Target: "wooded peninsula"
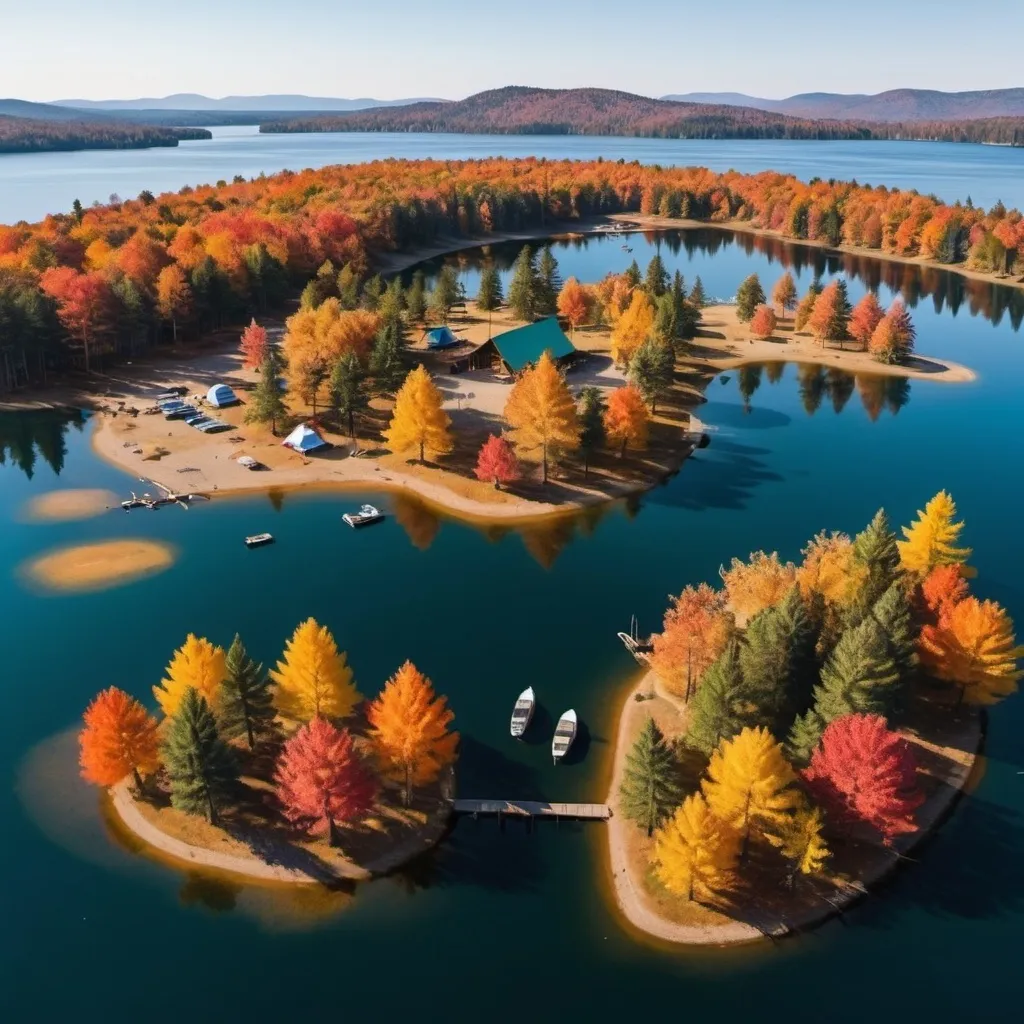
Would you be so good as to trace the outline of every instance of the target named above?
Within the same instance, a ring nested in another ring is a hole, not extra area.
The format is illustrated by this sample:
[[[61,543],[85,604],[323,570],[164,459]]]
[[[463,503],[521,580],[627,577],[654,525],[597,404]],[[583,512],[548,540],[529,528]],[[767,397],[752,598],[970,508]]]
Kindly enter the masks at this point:
[[[97,121],[44,120],[0,115],[0,154],[13,153],[31,153],[101,149],[130,149],[177,146],[180,141],[207,140],[212,138],[212,133],[202,128],[160,127],[151,125],[116,122],[111,120]]]

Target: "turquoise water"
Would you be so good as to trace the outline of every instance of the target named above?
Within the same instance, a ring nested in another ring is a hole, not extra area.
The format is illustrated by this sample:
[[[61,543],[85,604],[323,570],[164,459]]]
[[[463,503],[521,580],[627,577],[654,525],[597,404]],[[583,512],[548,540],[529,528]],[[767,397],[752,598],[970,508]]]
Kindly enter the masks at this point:
[[[171,149],[3,155],[0,159],[0,223],[39,219],[57,210],[69,210],[74,199],[105,202],[112,193],[131,198],[144,189],[158,192],[243,176],[387,158],[479,159],[493,156],[623,160],[665,165],[701,165],[717,171],[755,172],[768,169],[794,174],[805,180],[812,177],[849,179],[936,194],[948,202],[970,199],[986,208],[998,200],[1024,208],[1024,150],[1017,148],[936,143],[756,140],[671,140],[569,136],[453,135],[438,133],[349,133],[294,135],[260,135],[254,126],[213,127],[213,140],[183,143]]]
[[[150,1020],[287,1019],[336,1011],[359,1018],[596,1020],[643,1010],[787,1021],[860,1021],[870,1014],[980,1018],[999,1020],[1017,1016],[1016,958],[1024,912],[1019,852],[1024,842],[1020,697],[994,710],[984,780],[920,857],[866,904],[808,936],[748,950],[688,952],[651,947],[626,934],[599,891],[601,827],[460,822],[442,847],[407,873],[363,887],[336,915],[296,921],[251,892],[201,882],[131,854],[107,835],[92,795],[74,779],[73,745],[49,739],[70,728],[94,691],[113,682],[144,697],[188,629],[226,644],[237,628],[260,659],[273,660],[298,620],[312,614],[330,626],[350,657],[363,692],[372,693],[409,656],[448,694],[464,737],[458,784],[463,795],[602,800],[615,702],[635,670],[614,635],[636,613],[647,630],[657,624],[668,593],[713,575],[731,556],[762,547],[792,559],[820,528],[858,530],[881,503],[903,523],[940,487],[951,489],[968,524],[980,593],[1000,600],[1024,624],[1024,557],[1018,539],[1023,439],[1017,428],[1023,353],[1008,296],[989,286],[980,309],[1003,311],[994,324],[949,282],[911,291],[921,351],[973,365],[981,377],[969,385],[816,379],[792,365],[730,373],[712,383],[702,412],[713,442],[646,498],[554,529],[478,531],[386,494],[276,495],[53,525],[25,524],[19,513],[26,499],[55,487],[102,486],[124,494],[134,482],[90,455],[87,424],[66,429],[62,472],[53,422],[0,417],[0,567],[6,644],[2,676],[8,697],[0,723],[3,907],[0,983],[13,1020],[137,1016]],[[58,544],[122,536],[162,538],[177,547],[178,560],[167,573],[86,597],[35,593],[18,576],[20,562]],[[780,256],[723,239],[709,250],[699,232],[676,252],[663,240],[667,260],[725,295],[752,269],[773,281]],[[570,764],[551,768],[545,726],[572,705],[586,724]],[[529,682],[544,704],[535,742],[518,745],[506,736],[510,702]],[[621,243],[606,241],[558,251],[564,275],[618,267]],[[382,526],[358,533],[341,525],[340,512],[363,500],[379,501],[391,514]],[[279,539],[274,547],[248,552],[240,538],[266,528]],[[110,971],[116,970],[116,1011],[100,1005]],[[40,443],[30,480],[24,471],[31,437]],[[652,241],[635,235],[630,243],[642,264]],[[188,977],[190,993],[179,1002],[172,981]]]

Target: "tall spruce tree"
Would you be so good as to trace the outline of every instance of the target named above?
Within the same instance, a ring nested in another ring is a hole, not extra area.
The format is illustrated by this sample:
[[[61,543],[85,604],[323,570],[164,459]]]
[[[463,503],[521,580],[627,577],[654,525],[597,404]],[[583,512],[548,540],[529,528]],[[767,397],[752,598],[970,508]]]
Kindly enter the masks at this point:
[[[740,285],[736,294],[737,318],[744,323],[749,323],[753,316],[757,306],[766,303],[766,297],[758,276],[755,272],[748,276]]]
[[[916,633],[914,628],[912,611],[907,592],[901,581],[893,583],[875,604],[871,613],[880,626],[885,637],[888,650],[896,665],[900,678],[901,688],[911,681],[915,674],[918,662]],[[899,704],[897,699],[892,707]]]
[[[644,282],[645,288],[653,299],[657,299],[666,293],[669,285],[669,276],[659,253],[656,252],[652,257],[647,267]]]
[[[895,535],[892,530],[885,510],[880,508],[866,528],[854,538],[853,551],[856,562],[866,570],[867,575],[849,609],[848,622],[852,626],[860,622],[900,576],[900,558]]]
[[[508,305],[513,316],[518,320],[531,321],[535,318],[537,307],[537,273],[535,268],[533,252],[528,245],[523,247],[515,262],[508,293]]]
[[[635,351],[630,361],[628,375],[630,382],[637,387],[645,401],[650,404],[652,415],[656,412],[657,401],[671,389],[674,377],[675,355],[669,341],[648,337]]]
[[[780,604],[776,606],[783,631],[790,636],[789,665],[789,677],[780,726],[796,715],[806,710],[812,705],[814,688],[818,680],[820,668],[817,654],[821,617],[810,611],[798,587],[794,585]]]
[[[500,307],[503,297],[501,282],[497,268],[492,263],[488,263],[481,273],[479,288],[476,300],[479,309],[488,312],[492,312]]]
[[[737,734],[748,723],[750,706],[739,660],[740,643],[732,637],[716,661],[708,668],[690,704],[690,721],[685,740],[688,746],[708,756],[717,748],[721,741]]]
[[[553,254],[550,246],[545,246],[541,252],[537,268],[535,300],[535,313],[539,316],[550,316],[555,314],[557,310],[557,297],[561,289],[562,284],[558,270],[558,263]]]
[[[796,718],[789,732],[786,742],[786,753],[792,763],[796,766],[806,766],[810,761],[812,756],[820,741],[821,734],[824,729],[824,723],[815,711],[812,709]]]
[[[278,381],[278,362],[275,354],[271,350],[264,359],[260,367],[260,375],[245,414],[245,422],[270,423],[272,432],[276,435],[277,422],[285,417],[288,411]]]
[[[682,791],[676,777],[678,765],[674,754],[654,720],[649,717],[626,758],[620,791],[623,813],[651,835],[666,817],[680,802]]]
[[[588,476],[590,459],[593,453],[598,450],[605,444],[606,434],[604,419],[606,408],[602,392],[597,386],[589,385],[582,388],[579,395],[580,451],[584,460],[584,479]]]
[[[703,285],[699,275],[694,279],[694,284],[689,295],[689,301],[698,311],[704,308],[708,305],[707,296]]]
[[[347,420],[349,436],[355,439],[354,424],[354,416],[369,405],[366,381],[366,374],[357,354],[353,349],[349,349],[338,359],[333,368],[329,384],[332,403],[338,414]]]
[[[257,740],[273,736],[276,732],[275,720],[276,716],[269,679],[260,664],[255,663],[249,656],[237,633],[226,655],[227,677],[221,685],[218,701],[218,719],[222,735],[230,740],[245,736],[250,749],[255,749]]]
[[[391,394],[401,386],[406,374],[406,368],[402,359],[402,346],[399,333],[393,325],[381,329],[375,337],[369,358],[369,371],[373,379],[374,393],[379,394]]]
[[[666,292],[655,300],[654,334],[660,340],[668,344],[674,344],[678,336],[678,311],[670,293]]]
[[[440,317],[443,323],[447,323],[452,308],[461,301],[462,291],[456,270],[453,266],[446,264],[439,273],[429,300],[430,309]]]
[[[171,789],[171,806],[190,814],[205,814],[209,822],[216,823],[219,811],[230,798],[239,773],[234,753],[219,734],[215,717],[206,701],[195,688],[189,687],[185,692],[176,712],[169,722],[162,750],[163,758]]]
[[[423,271],[416,271],[413,275],[411,284],[405,295],[406,313],[410,323],[422,322],[426,311],[426,298]]]
[[[641,284],[642,280],[641,273],[637,262],[634,258],[625,272],[625,279],[631,288],[636,288]]]

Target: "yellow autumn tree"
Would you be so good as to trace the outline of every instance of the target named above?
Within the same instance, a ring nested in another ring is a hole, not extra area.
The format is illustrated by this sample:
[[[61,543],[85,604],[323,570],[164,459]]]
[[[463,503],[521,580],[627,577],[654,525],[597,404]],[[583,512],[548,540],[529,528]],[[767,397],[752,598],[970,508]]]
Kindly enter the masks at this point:
[[[990,705],[1017,691],[1017,681],[1024,675],[1017,667],[1018,660],[1024,657],[1024,647],[1017,646],[1011,618],[997,602],[970,597],[945,606],[936,625],[924,625],[919,640],[919,652],[922,665],[940,679],[950,681],[960,686],[962,699],[977,705]]]
[[[549,352],[545,351],[535,366],[526,370],[514,384],[504,410],[504,417],[509,426],[509,435],[521,458],[535,458],[539,451],[542,467],[542,482],[547,483],[549,458],[565,451],[575,450],[580,445],[580,428],[575,401]]]
[[[200,638],[190,633],[185,642],[174,654],[166,670],[166,676],[160,686],[153,686],[153,693],[166,717],[174,716],[187,688],[195,688],[212,708],[216,708],[220,686],[227,677],[226,658],[225,651],[204,638]]]
[[[923,578],[936,566],[955,564],[965,565],[971,554],[971,548],[959,548],[955,546],[964,524],[955,520],[956,506],[951,496],[944,489],[929,501],[911,526],[902,528],[905,539],[896,543],[904,570]]]
[[[780,602],[796,582],[796,568],[791,562],[782,563],[777,553],[765,554],[762,550],[751,554],[748,563],[734,557],[728,570],[721,567],[719,572],[724,584],[727,602],[736,615],[750,618],[759,612]]]
[[[615,317],[611,337],[611,354],[616,364],[627,365],[635,352],[653,332],[655,313],[654,307],[645,291],[638,288],[633,291],[629,306]]]
[[[796,813],[803,806],[803,797],[796,785],[795,773],[783,754],[781,746],[767,729],[746,727],[735,737],[723,741],[712,755],[701,787],[711,812],[742,836],[744,857],[752,834],[780,846],[793,823]]]
[[[804,560],[796,570],[795,578],[802,595],[806,598],[815,592],[821,593],[827,602],[843,608],[853,600],[867,576],[868,567],[855,560],[852,540],[846,534],[834,532],[830,534],[823,531],[816,535],[803,550]]]
[[[646,448],[650,415],[641,393],[633,384],[617,389],[611,393],[604,416],[604,427],[609,444],[620,446],[620,457],[624,456],[627,447],[633,449],[641,449]]]
[[[443,769],[454,762],[459,734],[448,729],[455,716],[447,707],[445,697],[436,695],[430,681],[408,660],[385,685],[383,692],[367,709],[371,740],[384,773],[402,785],[406,805],[410,803],[413,788],[436,780]]]
[[[670,892],[694,900],[706,901],[734,889],[737,884],[736,869],[741,841],[739,833],[713,814],[700,793],[692,793],[655,834],[652,861],[657,877]]]
[[[805,875],[820,874],[831,854],[823,836],[824,826],[824,818],[820,808],[805,806],[795,813],[793,819],[783,833],[781,847],[783,855],[791,861],[794,871]]]
[[[351,668],[347,665],[345,653],[339,651],[330,631],[310,618],[298,626],[287,643],[282,660],[268,673],[276,685],[274,703],[284,717],[305,722],[317,716],[332,719],[347,718],[361,698],[355,687]]]
[[[386,444],[394,452],[399,453],[418,446],[420,462],[424,461],[426,449],[437,455],[449,453],[453,447],[449,417],[442,407],[443,397],[424,367],[420,365],[408,374],[397,395],[390,425],[384,434]]]

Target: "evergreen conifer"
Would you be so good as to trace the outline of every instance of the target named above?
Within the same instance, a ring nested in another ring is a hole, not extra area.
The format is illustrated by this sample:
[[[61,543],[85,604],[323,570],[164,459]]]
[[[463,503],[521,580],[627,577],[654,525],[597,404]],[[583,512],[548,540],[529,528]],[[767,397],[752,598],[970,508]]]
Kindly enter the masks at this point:
[[[739,661],[739,643],[735,638],[730,640],[720,656],[706,671],[690,705],[690,722],[686,735],[686,745],[708,756],[717,748],[721,741],[735,735],[748,723],[750,707]]]
[[[240,637],[236,634],[226,656],[227,677],[221,685],[218,703],[218,719],[222,735],[231,740],[245,735],[250,749],[254,749],[258,738],[270,737],[276,732],[275,723],[276,713],[273,704],[270,682],[261,664],[257,664],[249,657]]]
[[[675,756],[653,718],[649,717],[626,758],[620,793],[623,813],[651,835],[664,819],[679,803],[682,793],[676,777],[677,765]]]
[[[531,321],[535,318],[537,309],[537,277],[532,250],[528,245],[523,247],[515,263],[508,294],[508,305],[513,316],[518,320]]]

